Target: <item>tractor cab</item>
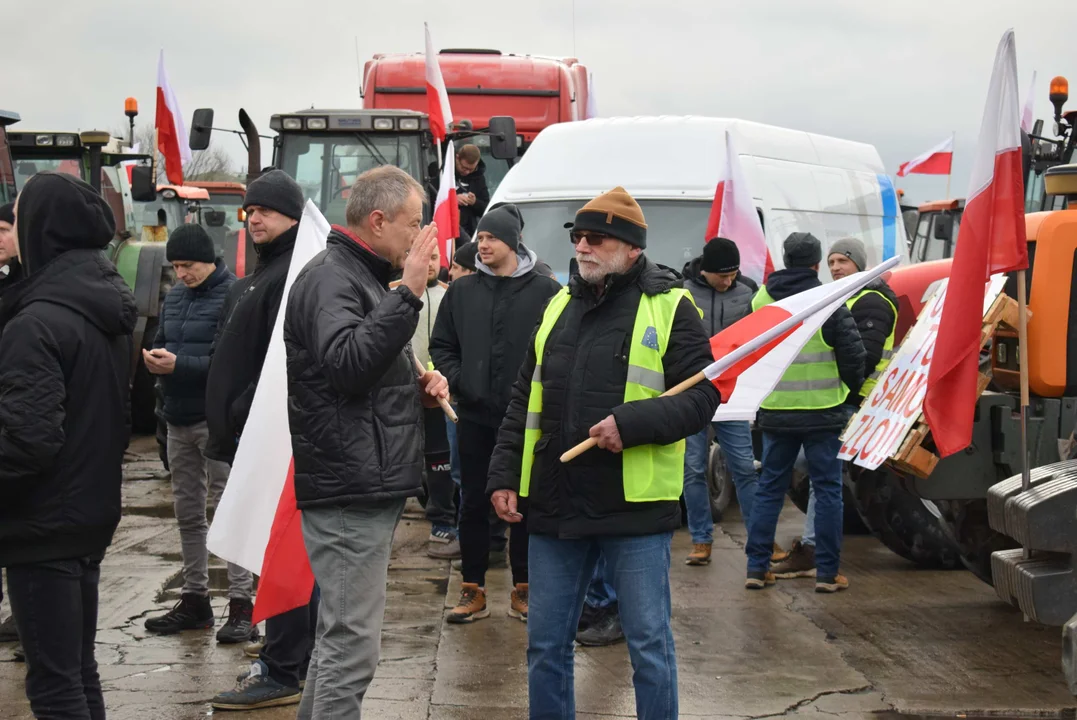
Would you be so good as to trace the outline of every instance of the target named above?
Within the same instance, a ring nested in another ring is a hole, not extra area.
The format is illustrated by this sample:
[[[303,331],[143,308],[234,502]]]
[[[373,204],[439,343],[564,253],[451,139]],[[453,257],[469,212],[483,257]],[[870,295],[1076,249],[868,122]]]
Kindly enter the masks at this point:
[[[0,202],[5,204],[13,200],[17,191],[17,187],[6,127],[19,122],[20,116],[16,113],[0,110]]]
[[[952,257],[965,204],[964,198],[929,202],[919,205],[918,216],[915,232],[911,234],[910,258],[912,262],[924,262],[944,259]]]

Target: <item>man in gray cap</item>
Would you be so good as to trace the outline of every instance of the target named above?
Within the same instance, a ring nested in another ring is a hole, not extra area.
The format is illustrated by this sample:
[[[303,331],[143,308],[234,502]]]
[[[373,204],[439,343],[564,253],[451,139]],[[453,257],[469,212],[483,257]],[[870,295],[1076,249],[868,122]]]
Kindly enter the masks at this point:
[[[839,572],[842,535],[842,465],[837,456],[841,444],[839,438],[848,418],[845,401],[860,390],[864,376],[864,347],[851,312],[843,306],[830,317],[801,350],[769,396],[762,402],[756,423],[763,433],[763,458],[746,548],[748,558],[746,588],[760,590],[776,582],[770,568],[777,521],[798,455],[802,447],[808,463],[810,480],[818,501],[817,529],[819,570],[816,581],[816,592],[833,593],[848,587],[848,582]],[[796,232],[787,237],[783,250],[785,269],[772,273],[753,299],[752,311],[822,284],[817,275],[822,258],[821,244],[811,233]]]
[[[893,351],[897,314],[897,297],[881,276],[851,298],[846,304],[855,321],[866,351],[865,370],[866,378],[858,394],[850,393],[848,400],[850,414],[870,393],[888,365]],[[787,579],[816,576],[815,543],[816,496],[810,491],[803,535],[800,540],[794,541],[788,553],[776,557],[772,570],[776,578]],[[865,246],[858,238],[847,237],[833,243],[828,254],[828,264],[832,279],[836,280],[869,269]]]
[[[453,280],[442,302],[429,346],[434,366],[446,376],[459,409],[458,439],[461,470],[461,497],[459,527],[463,582],[461,598],[446,619],[452,623],[469,623],[488,616],[485,589],[491,538],[487,483],[490,460],[517,376],[531,341],[531,336],[549,298],[558,292],[560,284],[536,270],[537,256],[521,243],[523,222],[517,207],[508,203],[490,210],[478,221],[476,273]],[[512,526],[509,546],[514,588],[511,593],[509,614],[526,622],[528,609],[527,524],[517,523]]]

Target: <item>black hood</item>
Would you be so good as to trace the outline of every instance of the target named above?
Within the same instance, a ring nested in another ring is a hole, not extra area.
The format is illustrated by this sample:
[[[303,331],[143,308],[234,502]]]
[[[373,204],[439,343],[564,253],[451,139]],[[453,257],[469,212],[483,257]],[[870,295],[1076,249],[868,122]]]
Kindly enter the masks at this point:
[[[88,184],[70,175],[44,171],[32,177],[27,183],[18,198],[17,214],[18,243],[23,271],[28,277],[38,273],[49,263],[68,251],[105,248],[115,234],[115,221],[109,204]]]
[[[817,271],[811,268],[788,268],[773,272],[767,279],[765,286],[770,296],[777,301],[796,294],[805,290],[820,286],[822,284],[818,277]]]
[[[900,307],[897,295],[882,277],[878,277],[867,285],[865,289],[878,291],[884,295],[896,308]]]

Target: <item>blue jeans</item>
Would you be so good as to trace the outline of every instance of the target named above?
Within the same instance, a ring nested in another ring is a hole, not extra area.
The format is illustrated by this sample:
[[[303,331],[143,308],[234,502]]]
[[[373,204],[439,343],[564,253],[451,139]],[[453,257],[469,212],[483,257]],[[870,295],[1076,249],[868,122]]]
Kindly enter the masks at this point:
[[[746,549],[749,572],[766,572],[769,568],[778,518],[791,482],[792,469],[802,446],[808,463],[810,480],[816,498],[817,514],[815,519],[818,578],[834,577],[839,570],[842,533],[842,461],[836,456],[841,446],[838,432],[780,433],[763,432],[763,468],[758,487],[756,501]]]
[[[687,511],[689,530],[693,543],[713,543],[713,524],[709,490],[706,471],[709,452],[708,429],[686,439],[684,482],[684,499]],[[725,453],[735,487],[745,525],[749,528],[756,492],[757,482],[751,436],[750,424],[745,421],[725,421],[711,423],[719,444]]]
[[[587,590],[601,553],[607,564],[606,576],[617,592],[621,622],[627,641],[633,672],[637,717],[641,720],[665,720],[678,717],[677,671],[673,636],[670,623],[671,609],[669,574],[672,532],[651,535],[600,537],[567,540],[538,535],[530,537],[529,566],[533,576],[542,580],[530,585],[527,652],[530,720],[574,720],[574,639]]]
[[[592,608],[606,608],[617,602],[617,598],[615,589],[605,581],[606,565],[604,557],[600,554],[588,588],[585,603]]]
[[[814,492],[809,489],[810,495],[805,520],[804,531],[802,537],[802,544],[814,546],[816,541],[815,529],[816,511],[816,500]]]

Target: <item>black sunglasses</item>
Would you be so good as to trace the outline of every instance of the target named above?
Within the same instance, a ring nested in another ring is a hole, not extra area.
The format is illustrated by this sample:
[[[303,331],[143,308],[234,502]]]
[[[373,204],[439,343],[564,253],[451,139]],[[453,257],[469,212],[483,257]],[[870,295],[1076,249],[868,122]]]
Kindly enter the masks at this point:
[[[594,247],[600,246],[604,241],[612,236],[607,234],[584,231],[572,231],[570,234],[570,240],[573,246],[577,245],[582,241],[586,241],[589,246]]]

